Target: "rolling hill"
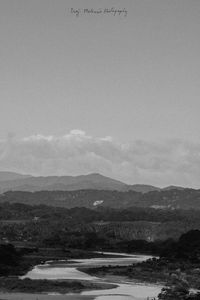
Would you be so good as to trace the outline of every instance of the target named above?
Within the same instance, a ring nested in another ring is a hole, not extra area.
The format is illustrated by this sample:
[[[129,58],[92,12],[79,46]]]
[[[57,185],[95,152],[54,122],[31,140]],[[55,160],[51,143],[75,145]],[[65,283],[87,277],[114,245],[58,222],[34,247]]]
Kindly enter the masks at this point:
[[[64,191],[87,190],[105,190],[125,192],[128,191],[133,191],[145,194],[146,193],[157,191],[168,191],[176,189],[181,190],[185,189],[183,187],[171,186],[162,189],[151,185],[141,184],[137,184],[129,185],[122,182],[118,180],[107,177],[97,173],[87,174],[89,175],[69,176],[38,176],[24,175],[16,173],[10,172],[0,172],[0,193],[3,193],[7,191],[27,191],[31,192],[40,191],[53,191],[57,190]]]
[[[139,192],[145,193],[150,191],[159,190],[159,188],[148,185],[136,184],[138,185],[129,185],[122,182],[102,175],[97,173],[87,174],[89,175],[71,176],[51,176],[41,177],[43,176],[36,177],[28,175],[23,175],[15,173],[7,172],[0,172],[0,191],[1,193],[5,192],[9,190],[16,191],[29,191],[31,192],[45,190],[51,191],[56,190],[68,191],[75,190],[89,189],[100,190],[107,190],[126,191],[131,190]]]
[[[77,207],[85,207],[95,209],[101,207],[117,208],[124,209],[134,207],[151,208],[164,211],[169,210],[177,210],[181,209],[188,210],[200,210],[200,190],[189,189],[179,190],[155,191],[145,193],[141,193],[133,191],[126,191],[126,192],[106,190],[97,190],[91,189],[89,190],[61,191],[38,191],[34,192],[14,191],[6,192],[0,195],[0,202],[21,203],[32,205],[39,205],[41,204],[53,206],[70,208]]]
[[[0,171],[0,182],[4,181],[8,181],[17,180],[23,179],[31,177],[31,175],[23,175],[18,173],[12,172]]]

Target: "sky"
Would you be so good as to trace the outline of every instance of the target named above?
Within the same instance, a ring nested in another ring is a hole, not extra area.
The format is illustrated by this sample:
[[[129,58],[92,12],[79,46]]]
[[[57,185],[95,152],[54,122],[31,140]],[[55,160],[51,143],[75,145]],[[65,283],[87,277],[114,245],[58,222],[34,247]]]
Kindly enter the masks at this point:
[[[200,108],[200,58],[200,0],[194,0],[97,0],[0,0],[0,170],[12,171],[35,175],[76,175],[97,172],[130,183],[145,183],[159,186],[176,185],[200,188],[200,142],[199,138],[200,120],[199,116]],[[124,11],[115,13],[103,11],[111,8]],[[84,9],[100,11],[102,13],[90,13]],[[79,15],[74,14],[75,10],[79,10]]]

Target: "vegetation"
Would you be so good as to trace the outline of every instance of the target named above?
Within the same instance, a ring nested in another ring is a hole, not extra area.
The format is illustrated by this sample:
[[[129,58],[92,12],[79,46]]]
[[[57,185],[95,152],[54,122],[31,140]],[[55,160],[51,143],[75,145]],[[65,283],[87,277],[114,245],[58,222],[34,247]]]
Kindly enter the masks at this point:
[[[127,209],[113,209],[104,207],[100,207],[96,209],[90,209],[83,207],[71,208],[71,209],[41,205],[32,206],[27,204],[3,202],[0,205],[0,239],[13,243],[17,242],[32,243],[38,246],[55,246],[88,249],[96,249],[102,245],[103,249],[118,250],[131,252],[132,251],[136,252],[141,250],[147,253],[156,253],[154,250],[154,245],[146,242],[158,243],[162,241],[172,238],[176,240],[184,233],[192,229],[200,229],[200,211],[170,210],[161,210],[150,208],[142,208],[134,207]],[[138,240],[138,242],[131,242],[134,240]]]
[[[45,281],[35,282],[14,280],[10,281],[9,276],[23,275],[33,266],[46,260],[68,258],[86,258],[93,257],[92,250],[106,250],[119,252],[140,253],[158,255],[159,259],[155,259],[125,267],[104,267],[84,270],[91,274],[96,274],[104,276],[107,274],[128,276],[130,278],[144,281],[161,282],[167,285],[158,296],[160,300],[180,299],[197,300],[200,294],[193,295],[188,291],[191,287],[200,289],[200,230],[200,212],[191,210],[162,210],[150,208],[132,207],[128,209],[117,209],[102,207],[95,209],[89,209],[85,207],[79,207],[70,209],[43,205],[33,206],[21,203],[1,202],[0,207],[0,238],[3,244],[0,245],[0,276],[9,277],[2,279],[0,288],[17,291],[29,289],[40,291],[39,286],[44,290],[51,291],[49,283]],[[62,291],[85,288],[80,285],[75,287],[74,283],[70,286],[54,284],[54,292],[56,287]]]
[[[90,274],[104,277],[108,274],[113,275],[124,276],[136,280],[157,283],[162,283],[166,286],[159,295],[159,299],[166,300],[185,300],[183,299],[192,300],[200,300],[200,293],[196,293],[194,294],[190,293],[190,288],[200,290],[200,230],[192,230],[180,237],[178,241],[173,241],[166,243],[160,253],[160,258],[154,258],[147,261],[127,266],[114,266],[86,269],[84,271]]]
[[[1,291],[6,292],[11,292],[9,291],[16,292],[32,293],[51,292],[57,292],[65,294],[66,293],[79,292],[83,290],[98,289],[106,289],[115,287],[115,285],[101,284],[91,282],[82,280],[58,280],[32,280],[27,278],[22,280],[23,279],[13,278],[15,277],[11,278],[2,278],[1,277],[0,286]]]
[[[0,196],[0,202],[8,201],[11,203],[22,203],[32,205],[36,205],[43,204],[53,206],[57,206],[69,208],[80,207],[95,208],[94,202],[101,200],[102,202],[99,206],[105,207],[125,209],[133,206],[136,207],[151,208],[174,209],[200,209],[200,190],[190,189],[174,189],[158,191],[151,191],[144,194],[140,192],[131,191],[131,190],[125,192],[104,190],[98,190],[91,189],[87,190],[63,191],[46,191],[32,192],[14,191],[6,192]]]

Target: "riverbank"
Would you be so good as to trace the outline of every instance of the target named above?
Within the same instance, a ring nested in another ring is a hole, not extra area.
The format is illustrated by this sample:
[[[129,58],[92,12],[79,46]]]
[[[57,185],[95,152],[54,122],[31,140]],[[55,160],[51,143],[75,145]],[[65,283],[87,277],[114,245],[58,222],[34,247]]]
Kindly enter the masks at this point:
[[[20,279],[16,277],[4,278],[0,277],[0,292],[6,293],[9,292],[16,293],[20,292],[27,293],[49,293],[49,292],[62,294],[73,293],[79,293],[83,291],[92,290],[100,290],[111,289],[117,287],[117,285],[112,284],[100,283],[91,281],[83,280],[37,280],[32,280],[28,278]]]
[[[79,268],[77,269],[81,271],[92,276],[97,276],[100,278],[105,279],[105,278],[110,281],[114,280],[119,282],[122,277],[123,279],[124,280],[129,281],[137,283],[142,283],[164,285],[167,283],[168,279],[169,278],[164,275],[166,274],[156,273],[156,274],[151,270],[143,270],[140,268],[134,268],[136,269],[130,273],[132,274],[129,273],[130,267],[124,266],[108,266],[108,267],[86,268]]]
[[[38,248],[40,249],[20,248],[16,249],[9,245],[6,245],[1,247],[5,257],[5,264],[1,264],[0,292],[21,292],[25,293],[28,292],[32,293],[49,292],[57,292],[62,294],[69,293],[80,293],[81,291],[114,288],[115,285],[102,284],[80,279],[81,280],[71,280],[63,278],[63,280],[57,280],[57,277],[53,280],[48,280],[42,279],[32,280],[28,278],[18,278],[23,276],[33,269],[37,265],[44,266],[47,261],[53,261],[52,265],[55,267],[57,263],[63,263],[66,265],[73,262],[71,259],[81,258],[106,257],[103,253],[96,253],[75,249],[66,251],[60,248]],[[9,252],[8,259],[7,256]]]
[[[117,257],[116,253],[109,253],[109,259],[107,254],[101,254],[99,259],[99,254],[95,253],[95,258],[89,259],[72,259],[67,260],[60,257],[55,261],[35,266],[24,276],[19,279],[14,276],[1,278],[0,292],[0,299],[17,300],[37,300],[49,299],[51,298],[61,300],[63,295],[64,299],[76,300],[83,299],[96,299],[97,296],[108,297],[121,297],[122,294],[125,300],[128,297],[137,295],[141,299],[145,299],[149,296],[156,296],[159,292],[161,288],[157,286],[140,283],[139,284],[132,282],[127,283],[125,277],[121,277],[116,280],[116,276],[114,276],[108,280],[106,278],[102,279],[88,275],[82,272],[83,266],[91,267],[99,265],[119,264],[120,263],[125,265],[138,262],[147,258],[142,255],[125,255]],[[21,295],[27,295],[17,298],[19,293]],[[47,260],[51,260],[50,255]],[[76,269],[80,267],[80,271]],[[30,267],[30,260],[28,261]],[[31,255],[29,254],[27,258]]]
[[[73,249],[51,248],[46,247],[42,248],[25,248],[21,247],[15,249],[19,252],[26,252],[23,254],[15,265],[11,267],[7,266],[8,272],[8,276],[23,276],[35,266],[44,264],[48,261],[53,261],[54,263],[62,261],[66,264],[71,263],[73,259],[80,259],[103,258],[111,258],[117,255],[110,253],[96,252],[77,249]],[[123,254],[118,253],[117,257],[124,257]]]
[[[141,282],[155,284],[164,285],[168,285],[176,281],[185,281],[185,284],[190,288],[200,290],[200,263],[192,263],[181,261],[169,261],[165,259],[151,259],[144,262],[134,264],[127,266],[119,266],[121,265],[113,266],[106,266],[90,268],[80,268],[78,269],[92,276],[97,276],[100,278],[113,278],[113,276],[121,278],[121,276],[129,280],[136,282]]]
[[[42,294],[36,293],[38,294],[24,293],[1,293],[0,291],[0,300],[47,300],[51,299],[56,300],[94,300],[95,298],[95,296],[83,295],[77,295],[73,294],[65,295],[53,293],[51,294]]]

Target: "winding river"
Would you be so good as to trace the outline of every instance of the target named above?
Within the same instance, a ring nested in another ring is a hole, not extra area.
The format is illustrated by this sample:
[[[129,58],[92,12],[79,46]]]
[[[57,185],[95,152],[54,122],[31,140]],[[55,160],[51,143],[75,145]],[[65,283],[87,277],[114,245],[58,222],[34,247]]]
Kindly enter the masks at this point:
[[[98,300],[119,300],[134,299],[140,300],[147,299],[147,297],[156,297],[160,291],[162,287],[154,284],[139,283],[135,283],[123,277],[115,277],[115,276],[100,278],[92,276],[80,271],[81,267],[96,267],[112,265],[119,265],[123,266],[146,260],[151,257],[144,255],[132,255],[124,254],[120,258],[118,253],[113,254],[112,252],[113,257],[105,258],[79,259],[55,262],[51,261],[46,262],[46,264],[36,266],[24,276],[21,278],[42,279],[47,279],[51,280],[56,279],[64,279],[89,280],[98,283],[105,283],[118,285],[116,288],[101,290],[97,290],[85,291],[79,294],[71,294],[61,295],[57,293],[41,294],[25,294],[21,293],[9,294],[3,294],[3,299],[18,300],[85,300],[93,299]],[[112,254],[110,253],[104,253],[107,254]]]

